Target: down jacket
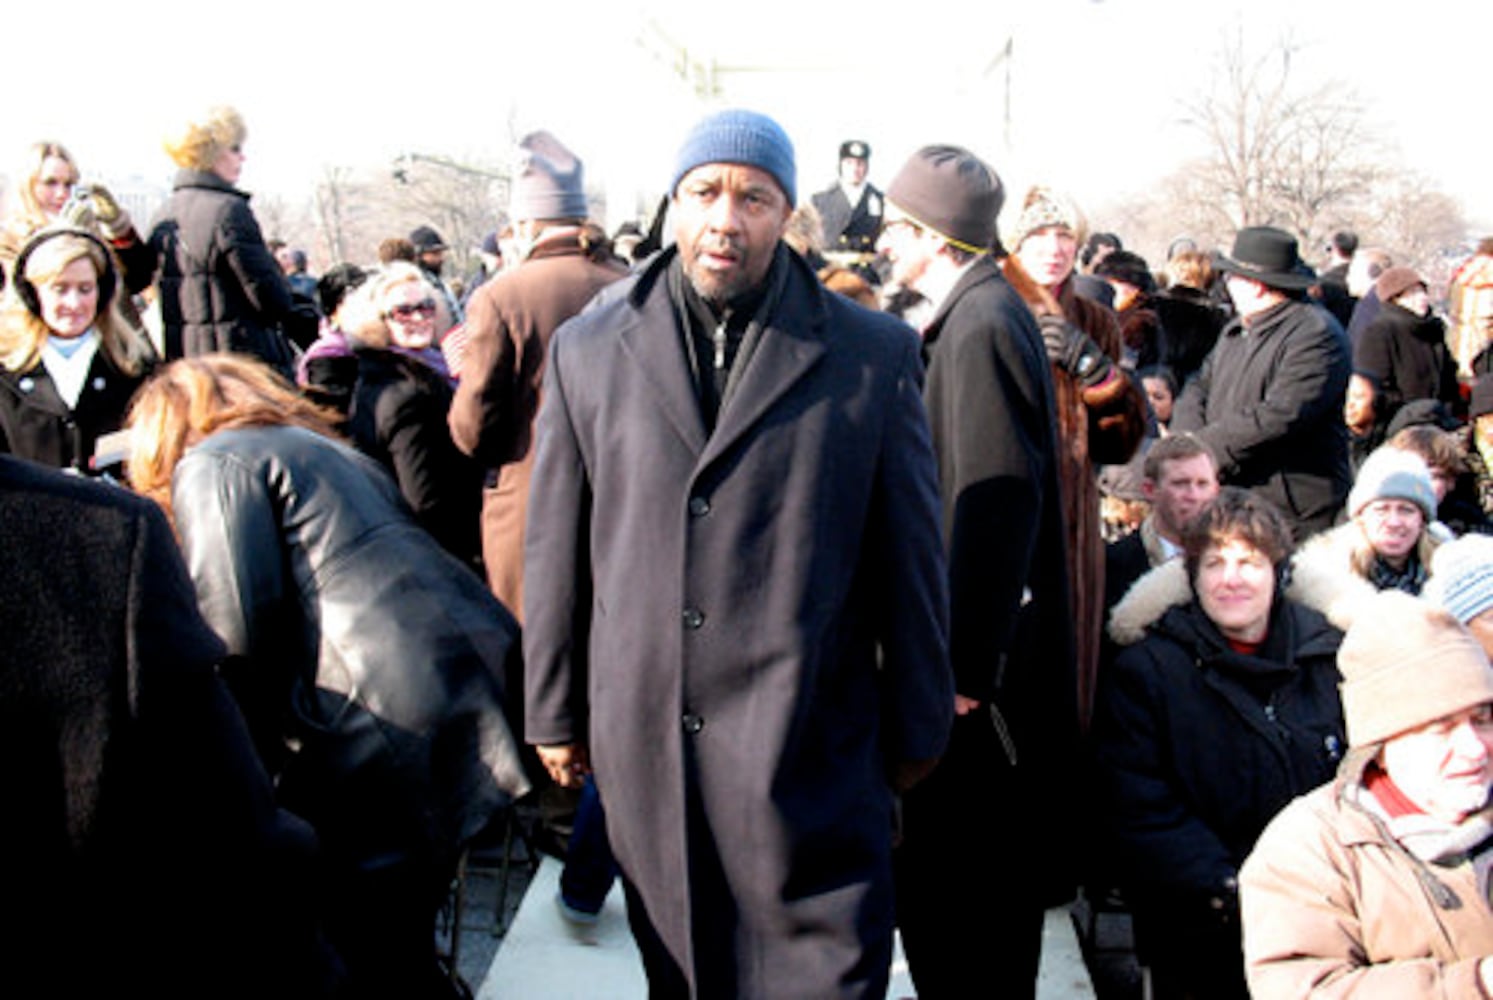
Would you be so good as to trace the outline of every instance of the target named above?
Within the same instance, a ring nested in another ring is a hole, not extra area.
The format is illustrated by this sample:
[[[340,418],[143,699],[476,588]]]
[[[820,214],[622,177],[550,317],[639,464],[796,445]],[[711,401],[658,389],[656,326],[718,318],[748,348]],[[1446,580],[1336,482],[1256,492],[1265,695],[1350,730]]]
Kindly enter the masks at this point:
[[[1342,633],[1317,611],[1288,599],[1276,599],[1265,644],[1255,655],[1234,651],[1193,598],[1181,561],[1174,559],[1141,578],[1116,608],[1111,634],[1125,646],[1102,678],[1093,731],[1098,818],[1105,831],[1107,873],[1134,906],[1141,945],[1156,945],[1150,957],[1160,967],[1163,953],[1209,948],[1237,952],[1233,888],[1241,864],[1271,817],[1294,797],[1330,779],[1346,744],[1335,660]],[[1217,986],[1205,994],[1220,997],[1231,991]]]
[[[1256,1000],[1303,997],[1486,998],[1478,983],[1478,960],[1493,953],[1493,914],[1470,859],[1452,863],[1423,863],[1390,839],[1382,823],[1357,802],[1364,767],[1371,755],[1354,752],[1344,763],[1339,779],[1290,804],[1265,830],[1243,868],[1240,881],[1247,977]]]
[[[158,294],[166,359],[232,350],[257,356],[291,378],[291,353],[285,338],[287,324],[315,321],[313,309],[297,307],[281,270],[270,253],[249,204],[249,195],[210,172],[181,170],[175,181],[173,192],[151,224],[150,243],[159,260]]]
[[[517,681],[519,646],[516,622],[472,573],[450,557],[414,522],[393,481],[370,458],[299,427],[261,427],[218,431],[188,450],[173,474],[172,499],[178,530],[204,617],[229,647],[224,676],[240,704],[283,804],[312,822],[334,864],[364,870],[401,861],[453,860],[460,844],[480,829],[508,796],[519,796],[529,788],[504,710],[506,674]]]

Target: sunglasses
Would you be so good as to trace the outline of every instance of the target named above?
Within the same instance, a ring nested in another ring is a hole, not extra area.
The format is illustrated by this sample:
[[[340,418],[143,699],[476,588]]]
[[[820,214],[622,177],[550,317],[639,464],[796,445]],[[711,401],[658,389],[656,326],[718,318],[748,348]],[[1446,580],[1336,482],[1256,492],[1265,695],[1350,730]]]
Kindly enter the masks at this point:
[[[433,299],[428,298],[418,302],[392,306],[387,312],[387,316],[403,321],[410,319],[418,314],[428,317],[433,317],[436,310],[436,304]]]

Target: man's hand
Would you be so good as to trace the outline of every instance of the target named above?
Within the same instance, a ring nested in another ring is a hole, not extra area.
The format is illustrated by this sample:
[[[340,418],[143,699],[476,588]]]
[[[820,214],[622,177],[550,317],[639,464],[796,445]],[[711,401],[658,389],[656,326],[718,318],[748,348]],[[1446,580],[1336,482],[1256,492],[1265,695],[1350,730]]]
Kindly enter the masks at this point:
[[[962,695],[956,693],[954,707],[956,716],[965,716],[978,709],[982,703],[978,700]]]
[[[567,788],[578,788],[583,786],[586,778],[591,772],[587,747],[579,743],[558,745],[536,746],[536,751],[541,762],[557,785]]]
[[[1038,318],[1049,360],[1071,374],[1085,388],[1091,388],[1106,381],[1113,372],[1113,363],[1092,338],[1060,316],[1045,315]]]
[[[920,760],[898,761],[894,766],[891,782],[894,791],[899,794],[906,792],[929,775],[934,769],[938,762],[939,758]]]

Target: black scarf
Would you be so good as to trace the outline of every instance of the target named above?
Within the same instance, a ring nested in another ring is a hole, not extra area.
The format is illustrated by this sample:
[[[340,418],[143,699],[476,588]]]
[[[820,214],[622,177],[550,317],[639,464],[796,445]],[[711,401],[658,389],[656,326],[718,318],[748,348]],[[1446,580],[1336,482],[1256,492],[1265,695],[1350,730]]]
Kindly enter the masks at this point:
[[[696,387],[702,415],[707,431],[713,431],[719,414],[760,339],[761,334],[775,312],[786,282],[788,266],[782,243],[775,250],[768,272],[760,285],[719,307],[700,296],[684,273],[681,258],[676,254],[668,269],[668,290]]]

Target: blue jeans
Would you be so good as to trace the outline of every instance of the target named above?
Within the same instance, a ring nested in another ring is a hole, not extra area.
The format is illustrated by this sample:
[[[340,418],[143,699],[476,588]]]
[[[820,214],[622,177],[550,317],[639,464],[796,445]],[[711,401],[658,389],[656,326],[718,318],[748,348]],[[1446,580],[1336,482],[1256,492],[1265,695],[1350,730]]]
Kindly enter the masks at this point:
[[[574,909],[594,915],[601,910],[618,872],[608,841],[604,811],[593,777],[583,787],[567,849],[565,862],[560,879],[560,890],[564,902]]]

